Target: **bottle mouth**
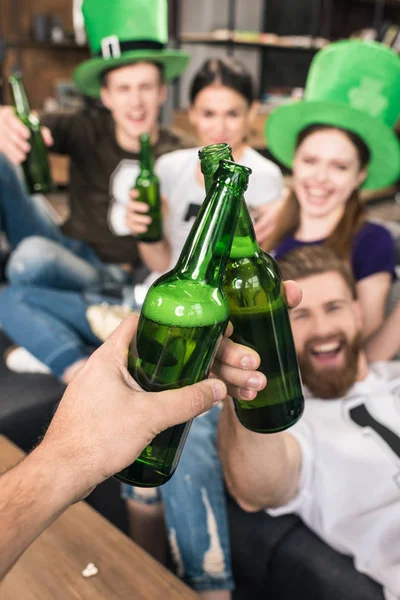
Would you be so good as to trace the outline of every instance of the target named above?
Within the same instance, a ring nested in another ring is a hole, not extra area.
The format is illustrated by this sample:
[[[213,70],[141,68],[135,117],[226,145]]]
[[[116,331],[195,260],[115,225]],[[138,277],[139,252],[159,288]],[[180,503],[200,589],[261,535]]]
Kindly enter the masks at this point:
[[[228,152],[232,152],[231,146],[229,144],[225,143],[215,143],[217,144],[212,144],[204,147],[199,150],[198,154],[200,159],[202,159],[206,157],[209,157],[215,154],[223,153]]]
[[[239,186],[243,188],[243,192],[247,189],[249,176],[251,175],[252,171],[250,168],[230,160],[224,159],[220,161],[219,166],[214,176],[214,181],[218,181],[223,178],[225,184],[231,187]]]
[[[201,162],[201,170],[204,175],[214,173],[219,164],[222,159],[232,159],[232,149],[230,145],[226,143],[219,143],[215,144],[209,145],[199,150],[198,155]]]
[[[148,133],[142,133],[139,138],[141,143],[149,143],[150,141],[150,134]]]

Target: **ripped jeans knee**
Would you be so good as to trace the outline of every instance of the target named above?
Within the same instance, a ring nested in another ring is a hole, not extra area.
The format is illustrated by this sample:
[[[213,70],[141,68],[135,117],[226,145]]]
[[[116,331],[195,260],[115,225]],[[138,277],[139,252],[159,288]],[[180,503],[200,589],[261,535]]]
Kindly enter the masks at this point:
[[[177,469],[170,481],[158,488],[145,489],[122,485],[122,497],[149,504],[163,502],[170,549],[176,565],[177,575],[196,591],[234,589],[234,584],[231,566],[230,543],[225,490],[221,466],[216,445],[216,438],[220,407],[217,406],[204,415],[195,419],[193,423]]]

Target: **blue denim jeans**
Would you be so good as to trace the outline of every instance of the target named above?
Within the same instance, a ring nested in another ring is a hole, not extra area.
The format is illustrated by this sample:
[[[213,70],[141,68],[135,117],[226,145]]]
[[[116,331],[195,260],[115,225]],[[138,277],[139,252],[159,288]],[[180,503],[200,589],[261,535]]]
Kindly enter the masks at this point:
[[[60,229],[52,220],[42,205],[27,193],[14,167],[2,153],[0,153],[0,232],[4,233],[13,252],[8,262],[6,272],[7,278],[10,283],[79,291],[94,286],[115,281],[124,281],[124,275],[116,265],[111,266],[104,265],[93,249],[86,243],[64,235]]]
[[[138,488],[122,484],[122,497],[127,500],[131,499],[148,504],[163,502],[170,547],[177,567],[177,574],[190,586],[196,590],[214,590],[233,589],[234,585],[231,567],[230,542],[225,492],[222,471],[216,445],[217,427],[221,408],[217,406],[194,420],[177,469],[171,480],[161,487],[150,490]]]
[[[95,294],[46,289],[40,287],[11,285],[0,293],[0,324],[5,333],[16,343],[26,348],[43,363],[47,365],[56,376],[61,378],[65,370],[74,363],[89,356],[91,348],[100,346],[101,342],[93,333],[86,317],[86,311],[89,305],[103,301],[112,304],[119,303],[117,299]]]

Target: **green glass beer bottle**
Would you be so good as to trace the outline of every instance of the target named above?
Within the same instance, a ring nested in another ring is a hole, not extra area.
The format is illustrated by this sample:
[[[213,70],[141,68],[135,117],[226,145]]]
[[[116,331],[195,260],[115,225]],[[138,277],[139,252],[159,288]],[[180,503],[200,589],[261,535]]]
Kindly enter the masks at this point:
[[[245,201],[243,200],[224,280],[224,290],[229,302],[230,319],[234,328],[232,339],[257,351],[261,359],[259,370],[265,374],[268,382],[266,388],[258,393],[257,397],[252,403],[234,399],[237,416],[243,425],[250,430],[261,433],[270,433],[283,430],[293,425],[301,417],[304,407],[304,401],[291,327],[287,309],[282,281],[277,263],[270,255],[262,250],[257,243],[252,222]],[[220,144],[204,148],[199,154],[202,171],[205,177],[206,190],[210,185],[212,174],[221,158],[231,157],[231,148],[227,145]]]
[[[142,388],[148,391],[158,391],[178,388],[202,380],[208,376],[215,351],[228,322],[229,312],[228,303],[223,290],[223,278],[239,213],[241,201],[251,170],[229,161],[223,161],[215,175],[214,182],[201,207],[176,265],[171,271],[162,276],[150,287],[143,305],[135,339],[132,344],[128,361],[129,371]],[[160,486],[171,478],[176,468],[190,427],[190,422],[170,428],[156,436],[133,464],[116,475],[120,481],[143,487]]]
[[[136,235],[136,239],[141,242],[159,242],[162,238],[162,218],[159,179],[155,173],[153,168],[154,164],[149,134],[142,134],[140,137],[140,171],[133,188],[139,191],[140,195],[138,201],[146,203],[149,208],[149,212],[145,214],[150,216],[152,220],[147,231],[144,233]]]
[[[8,77],[13,98],[16,114],[25,126],[29,128],[31,133],[29,141],[31,148],[22,166],[27,189],[30,194],[39,193],[47,193],[51,191],[53,187],[46,146],[41,133],[41,125],[39,120],[35,115],[31,114],[30,108],[20,74],[16,73]]]

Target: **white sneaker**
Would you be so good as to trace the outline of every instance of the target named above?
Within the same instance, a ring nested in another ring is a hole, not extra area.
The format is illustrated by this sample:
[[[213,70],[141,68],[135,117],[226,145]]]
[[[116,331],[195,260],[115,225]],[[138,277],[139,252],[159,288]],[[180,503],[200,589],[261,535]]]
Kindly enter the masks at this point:
[[[4,354],[5,363],[9,370],[19,373],[33,373],[50,374],[51,370],[23,347],[19,346],[11,346]]]
[[[131,309],[127,306],[123,305],[110,305],[106,303],[91,305],[87,308],[86,315],[87,319],[94,334],[103,342],[107,339],[110,334],[115,330],[124,318],[131,314],[139,314],[138,312]]]

